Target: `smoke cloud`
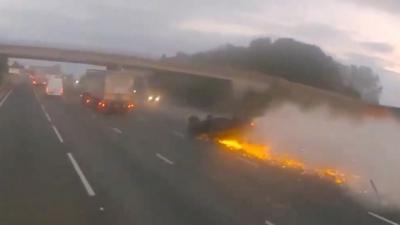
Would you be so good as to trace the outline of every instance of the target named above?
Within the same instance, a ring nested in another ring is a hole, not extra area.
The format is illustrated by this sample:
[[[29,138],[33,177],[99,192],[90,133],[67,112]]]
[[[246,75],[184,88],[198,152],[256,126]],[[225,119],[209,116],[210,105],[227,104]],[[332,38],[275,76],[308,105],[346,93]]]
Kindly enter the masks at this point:
[[[351,116],[333,113],[330,107],[321,105],[308,110],[303,110],[297,105],[285,102],[269,109],[264,116],[255,121],[257,125],[253,135],[255,139],[264,141],[275,152],[289,154],[298,158],[310,165],[317,167],[331,167],[342,171],[350,177],[349,186],[350,190],[358,196],[368,197],[371,201],[376,201],[376,196],[369,182],[373,180],[383,200],[400,206],[400,179],[398,179],[398,171],[400,171],[400,151],[398,147],[400,139],[400,123],[393,117],[364,117],[357,111]]]

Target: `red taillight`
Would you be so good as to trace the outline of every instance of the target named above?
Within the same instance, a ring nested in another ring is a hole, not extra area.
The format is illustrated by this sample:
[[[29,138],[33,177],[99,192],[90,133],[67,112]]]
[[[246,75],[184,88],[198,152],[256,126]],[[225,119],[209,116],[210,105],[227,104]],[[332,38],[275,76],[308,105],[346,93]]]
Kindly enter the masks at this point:
[[[37,82],[36,81],[32,81],[33,84],[37,84]]]
[[[86,99],[85,103],[86,101],[86,103],[90,103],[90,99]]]
[[[134,106],[134,104],[130,103],[129,105],[128,103],[128,108],[133,108]]]
[[[100,101],[98,104],[98,106],[103,107],[103,108],[106,107],[106,103],[104,101]]]

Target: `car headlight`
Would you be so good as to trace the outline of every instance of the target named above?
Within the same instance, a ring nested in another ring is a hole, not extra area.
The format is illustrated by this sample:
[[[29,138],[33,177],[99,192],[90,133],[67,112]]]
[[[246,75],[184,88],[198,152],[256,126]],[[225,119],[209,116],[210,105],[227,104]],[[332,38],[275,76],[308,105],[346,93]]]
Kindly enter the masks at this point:
[[[158,101],[156,102],[160,101],[160,96],[157,96],[155,99],[155,101]]]
[[[148,101],[152,101],[153,100],[153,96],[149,96],[148,99]]]

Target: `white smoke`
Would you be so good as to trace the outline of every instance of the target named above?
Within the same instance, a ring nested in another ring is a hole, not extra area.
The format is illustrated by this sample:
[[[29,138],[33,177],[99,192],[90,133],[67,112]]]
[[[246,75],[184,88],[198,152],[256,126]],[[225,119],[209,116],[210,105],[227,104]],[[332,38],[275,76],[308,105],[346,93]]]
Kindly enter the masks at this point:
[[[361,176],[356,182],[349,182],[350,189],[356,193],[369,191],[370,197],[374,196],[369,180],[372,179],[376,185],[380,195],[387,200],[393,201],[400,207],[400,181],[398,172],[400,171],[400,123],[394,118],[365,118],[353,119],[358,116],[347,117],[333,114],[329,108],[322,106],[307,111],[301,110],[296,106],[288,103],[270,109],[265,115],[256,121],[255,138],[271,146],[272,151],[294,155],[307,163],[316,167],[323,167],[327,166],[339,169],[348,174]]]

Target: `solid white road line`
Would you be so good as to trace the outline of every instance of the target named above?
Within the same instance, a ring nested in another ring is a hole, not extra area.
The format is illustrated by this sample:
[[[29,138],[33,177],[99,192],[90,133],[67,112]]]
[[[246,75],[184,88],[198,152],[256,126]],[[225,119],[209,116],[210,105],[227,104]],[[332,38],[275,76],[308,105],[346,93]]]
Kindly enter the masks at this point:
[[[10,90],[3,98],[0,103],[0,107],[4,104],[8,97],[11,93],[13,90]]]
[[[34,94],[41,107],[42,110],[46,117],[47,120],[49,120],[47,121],[51,123],[52,121],[50,116],[47,112],[43,104],[41,102],[40,104],[39,98],[36,92],[37,91],[33,91]],[[61,137],[60,135],[59,139]],[[62,138],[61,139],[62,141]]]
[[[380,219],[380,220],[392,225],[399,225],[399,224],[395,222],[381,216],[372,212],[368,212],[368,214],[378,219]]]
[[[164,161],[166,163],[172,165],[174,165],[174,162],[170,160],[164,156],[158,153],[156,153],[156,156],[160,159]]]
[[[63,143],[64,142],[63,139],[58,130],[53,124],[52,127],[60,142]]]
[[[268,225],[275,225],[275,224],[267,220],[265,220],[265,224]]]
[[[177,131],[172,131],[172,134],[180,138],[184,138],[186,136],[182,133]]]
[[[73,156],[72,153],[67,153],[68,156],[73,166],[81,181],[87,192],[89,196],[95,196],[95,193],[85,176]]]
[[[122,134],[122,131],[120,129],[116,128],[112,128],[113,131],[117,133]]]

